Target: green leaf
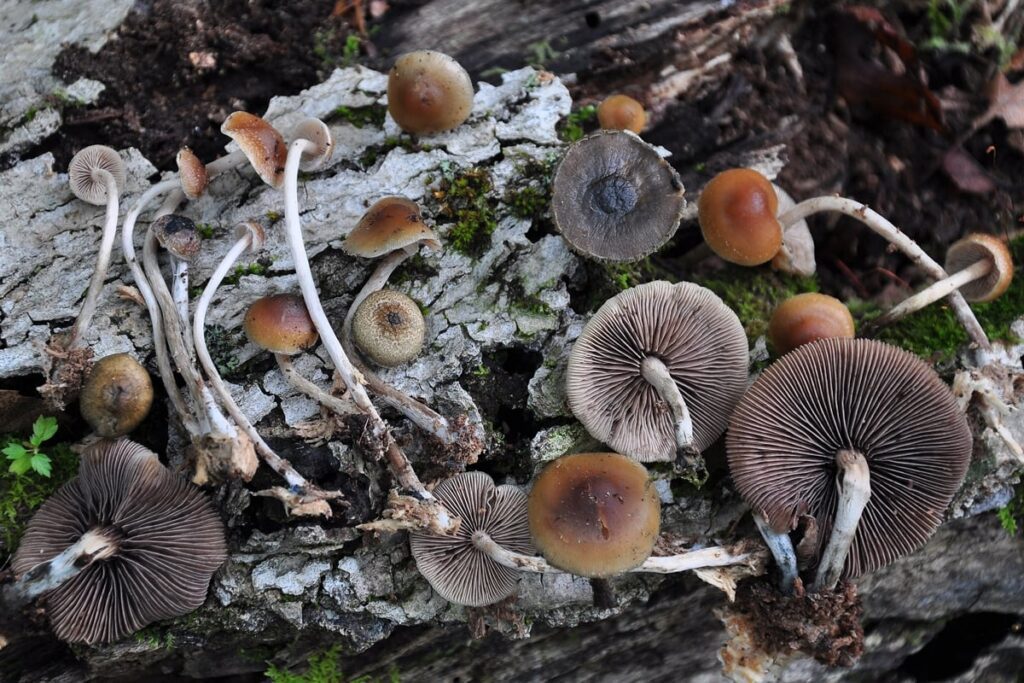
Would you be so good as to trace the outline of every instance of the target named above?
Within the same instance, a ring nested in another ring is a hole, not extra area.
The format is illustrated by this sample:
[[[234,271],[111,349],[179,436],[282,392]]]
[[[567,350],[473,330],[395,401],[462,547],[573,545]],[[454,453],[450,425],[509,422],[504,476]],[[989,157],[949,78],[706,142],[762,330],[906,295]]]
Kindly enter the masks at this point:
[[[32,469],[41,475],[48,478],[51,476],[52,468],[51,462],[49,456],[40,453],[31,457],[30,462]]]
[[[56,433],[58,429],[57,421],[55,417],[47,416],[41,416],[33,423],[33,434],[32,441],[35,445],[39,445],[43,442],[52,438]]]
[[[27,455],[27,450],[21,444],[15,443],[11,443],[2,450],[9,460],[15,460],[23,458]]]
[[[23,458],[21,459],[13,460],[8,470],[18,476],[24,475],[31,467],[30,458]]]

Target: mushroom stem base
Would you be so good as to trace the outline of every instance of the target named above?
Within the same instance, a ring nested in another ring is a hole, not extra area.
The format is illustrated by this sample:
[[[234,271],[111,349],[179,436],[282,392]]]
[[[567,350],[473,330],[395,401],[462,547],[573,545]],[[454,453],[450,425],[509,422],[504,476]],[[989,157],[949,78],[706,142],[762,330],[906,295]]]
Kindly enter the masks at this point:
[[[789,595],[793,593],[795,581],[798,577],[798,570],[796,554],[791,540],[788,533],[776,532],[762,515],[754,513],[753,518],[760,533],[771,553],[780,571],[780,589],[783,594]]]
[[[676,383],[663,361],[653,356],[648,356],[641,363],[641,373],[644,379],[653,386],[672,411],[675,430],[675,438],[677,445],[677,460],[689,465],[693,464],[700,459],[700,455],[693,443],[693,423],[686,403]]]
[[[49,560],[34,567],[23,575],[20,579],[5,590],[13,597],[14,601],[23,603],[58,587],[78,574],[93,562],[111,557],[117,551],[118,545],[117,540],[101,530],[90,529],[77,542]]]
[[[841,575],[861,517],[871,495],[869,467],[865,457],[859,452],[851,450],[840,450],[836,455],[836,462],[839,469],[836,477],[839,494],[836,516],[828,542],[820,560],[813,589],[817,591],[834,589]]]

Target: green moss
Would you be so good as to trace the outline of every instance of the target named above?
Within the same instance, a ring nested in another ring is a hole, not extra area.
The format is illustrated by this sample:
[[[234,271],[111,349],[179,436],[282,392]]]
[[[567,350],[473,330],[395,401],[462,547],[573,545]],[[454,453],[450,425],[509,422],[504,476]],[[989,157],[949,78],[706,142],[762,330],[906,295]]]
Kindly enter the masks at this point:
[[[246,265],[237,265],[232,272],[225,277],[223,283],[230,285],[237,285],[242,277],[251,275],[264,276],[268,274],[272,261],[266,258],[262,258],[257,261]]]
[[[731,266],[716,274],[714,278],[698,282],[716,293],[738,315],[750,342],[767,333],[768,322],[776,306],[784,300],[799,293],[818,291],[818,285],[814,277],[799,277],[773,272],[768,267],[752,268]]]
[[[206,223],[197,223],[196,226],[197,231],[201,238],[205,239],[209,239],[213,237],[214,233],[214,228],[212,224]]]
[[[283,216],[280,212],[272,210],[266,212],[265,216],[270,225],[273,225],[282,220]]]
[[[583,137],[596,119],[597,109],[595,105],[588,105],[571,112],[559,126],[562,139],[568,142],[575,142]]]
[[[439,204],[436,214],[439,224],[450,223],[446,242],[455,250],[468,255],[479,255],[487,246],[490,236],[497,227],[496,201],[490,176],[486,170],[478,168],[455,171],[449,168],[442,168],[442,177],[437,190],[433,192],[433,197]]]
[[[68,443],[58,443],[53,445],[47,444],[46,453],[50,456],[51,466],[50,477],[45,477],[33,471],[17,476],[5,466],[0,466],[0,538],[6,551],[11,551],[17,544],[32,513],[54,492],[77,473],[78,465],[78,456],[71,451]],[[20,443],[24,440],[18,435],[0,436],[0,450],[12,443]]]
[[[240,360],[233,354],[243,343],[242,334],[236,331],[230,331],[219,325],[209,325],[206,329],[206,341],[209,353],[220,374],[226,378],[233,376],[238,370],[240,366]]]
[[[1004,530],[1011,535],[1016,535],[1024,525],[1024,483],[1016,487],[1014,498],[1005,506],[999,509],[997,513]]]
[[[363,128],[364,126],[379,127],[383,125],[385,119],[386,109],[385,105],[375,104],[359,107],[338,106],[327,119],[331,121],[338,120],[343,120],[348,122],[357,128]]]
[[[400,148],[410,152],[423,151],[428,151],[429,146],[419,146],[410,136],[404,135],[387,137],[382,144],[371,146],[366,148],[360,157],[359,162],[363,168],[367,168],[371,166],[380,158],[388,153],[393,149]]]
[[[267,678],[274,683],[384,683],[385,680],[389,683],[399,683],[400,679],[397,669],[393,666],[386,679],[382,679],[378,677],[364,676],[348,679],[340,669],[339,661],[341,654],[341,647],[336,645],[327,650],[310,656],[307,661],[308,667],[304,673],[297,674],[280,669],[274,665],[270,665],[265,673]]]

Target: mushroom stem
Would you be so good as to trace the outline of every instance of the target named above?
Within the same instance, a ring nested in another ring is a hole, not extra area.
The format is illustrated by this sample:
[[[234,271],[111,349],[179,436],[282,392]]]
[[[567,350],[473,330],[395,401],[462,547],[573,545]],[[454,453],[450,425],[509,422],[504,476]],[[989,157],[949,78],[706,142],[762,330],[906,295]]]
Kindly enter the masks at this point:
[[[242,253],[251,247],[253,239],[252,231],[247,230],[232,246],[213,272],[197,304],[193,322],[193,334],[197,356],[214,390],[234,421],[249,437],[260,456],[271,468],[285,479],[293,493],[301,493],[307,500],[339,498],[343,495],[339,492],[326,492],[311,484],[284,459],[274,452],[240,409],[228,390],[209,354],[205,340],[205,317],[213,297],[223,279]]]
[[[293,387],[315,401],[325,406],[333,412],[342,416],[357,412],[353,403],[349,400],[339,398],[323,390],[311,381],[301,375],[295,367],[290,357],[284,354],[275,354],[275,358],[282,374]]]
[[[180,319],[187,322],[189,318],[189,295],[188,291],[189,279],[189,262],[172,255],[171,259],[172,269],[172,280],[171,291],[176,310]],[[190,327],[186,324],[183,328],[183,336],[186,347],[190,352],[195,348]]]
[[[834,211],[858,220],[894,245],[930,276],[937,280],[945,279],[948,275],[945,270],[915,243],[889,221],[866,205],[847,198],[828,196],[823,196],[802,201],[778,217],[784,231],[796,222],[813,214],[826,211]],[[958,319],[973,342],[983,349],[990,349],[990,343],[983,329],[959,290],[949,293],[950,303]]]
[[[798,577],[798,571],[796,553],[789,534],[777,532],[768,523],[763,516],[757,513],[753,513],[753,518],[761,535],[772,555],[780,571],[780,590],[785,594],[792,594],[795,582]]]
[[[756,558],[752,553],[736,553],[725,547],[710,547],[670,556],[650,557],[642,564],[628,571],[632,573],[675,573],[697,569],[747,564]],[[510,550],[497,543],[485,530],[475,530],[472,535],[472,541],[475,547],[486,554],[497,563],[509,568],[532,573],[557,574],[569,573],[550,565],[543,557],[527,555]]]
[[[104,169],[93,169],[92,174],[94,179],[102,180],[106,186],[107,200],[105,221],[96,266],[91,279],[84,302],[67,338],[65,349],[72,349],[87,329],[95,312],[109,265],[113,246],[115,240],[119,215],[119,199],[117,185],[113,175]]]
[[[27,601],[56,588],[75,576],[93,562],[110,557],[117,551],[118,545],[116,540],[95,529],[90,529],[73,544],[51,559],[37,565],[28,571],[16,582],[5,590],[17,601]]]
[[[949,295],[953,292],[959,290],[962,286],[988,275],[995,265],[988,258],[975,263],[970,266],[932,284],[916,294],[909,297],[891,309],[886,313],[872,321],[868,327],[869,331],[874,331],[893,323],[914,312]]]
[[[677,458],[689,464],[695,464],[695,460],[701,456],[693,444],[693,423],[685,401],[675,381],[671,376],[667,367],[658,357],[648,356],[641,362],[641,373],[645,380],[655,388],[661,398],[670,406],[675,422],[675,431],[677,446]]]
[[[836,476],[839,498],[835,519],[828,543],[820,560],[813,589],[817,591],[834,589],[841,575],[862,514],[871,496],[869,467],[864,455],[857,451],[842,449],[836,453],[836,462],[839,469]]]

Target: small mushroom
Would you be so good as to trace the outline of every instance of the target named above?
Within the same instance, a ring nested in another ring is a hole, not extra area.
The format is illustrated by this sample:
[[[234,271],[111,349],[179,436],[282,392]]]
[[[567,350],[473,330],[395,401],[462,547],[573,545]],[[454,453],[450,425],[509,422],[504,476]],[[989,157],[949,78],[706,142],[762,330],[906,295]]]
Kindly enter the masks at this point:
[[[699,222],[704,239],[711,249],[724,260],[743,266],[754,266],[771,261],[782,245],[783,231],[777,217],[778,199],[771,182],[761,174],[751,169],[739,168],[725,171],[715,176],[702,191],[699,198]]]
[[[606,98],[598,105],[597,116],[600,127],[606,130],[627,130],[639,135],[646,124],[647,116],[643,106],[636,100],[624,94],[615,94]]]
[[[79,397],[79,406],[82,416],[98,436],[108,438],[124,436],[136,428],[149,413],[153,399],[153,386],[148,372],[129,354],[121,353],[104,357],[95,363]]]
[[[700,470],[700,454],[724,432],[730,413],[747,387],[748,349],[745,333],[735,314],[712,292],[689,282],[674,284],[658,281],[633,287],[606,302],[586,325],[570,352],[567,373],[567,395],[570,409],[594,437],[622,453],[642,462],[675,460]]]
[[[527,497],[518,487],[509,485],[495,486],[490,476],[481,472],[466,472],[444,481],[434,490],[434,496],[463,520],[458,530],[452,537],[416,532],[410,534],[411,551],[418,569],[437,593],[450,602],[468,606],[481,606],[495,603],[513,594],[520,572],[497,563],[487,553],[474,546],[474,536],[483,533],[500,545],[514,552],[530,554],[534,553],[527,516]]]
[[[801,346],[767,368],[750,388],[733,413],[726,442],[730,473],[741,495],[755,512],[763,516],[775,533],[785,533],[795,528],[800,515],[807,514],[814,518],[823,544],[814,585],[816,589],[832,589],[840,577],[854,578],[888,564],[922,545],[942,521],[943,513],[963,479],[974,443],[967,422],[953,395],[932,368],[907,351],[873,340],[832,338]]]
[[[410,298],[402,293],[390,290],[380,290],[369,295],[356,310],[352,325],[352,338],[359,350],[375,363],[384,367],[395,367],[409,362],[417,357],[422,350],[425,336],[425,322],[418,305]]]
[[[844,303],[833,297],[817,293],[802,293],[786,299],[774,311],[769,322],[768,337],[777,354],[782,355],[804,344],[825,338],[853,338],[855,334],[855,325],[852,315]]]
[[[420,50],[400,55],[389,73],[387,92],[388,111],[396,122],[404,131],[417,134],[428,134],[446,131],[461,125],[468,117],[472,109],[474,96],[472,80],[466,70],[451,56],[436,51]]]
[[[201,196],[205,191],[209,181],[207,168],[189,147],[182,147],[177,154],[176,159],[182,191],[188,199],[193,200]]]
[[[908,298],[872,322],[872,330],[886,326],[958,290],[967,301],[980,303],[993,301],[1002,295],[1009,287],[1013,279],[1014,266],[1011,253],[1006,244],[998,238],[988,234],[971,234],[953,244],[947,252],[945,268],[951,275],[934,283],[920,292]]]
[[[46,612],[58,639],[89,644],[115,641],[156,621],[183,615],[204,604],[211,576],[226,559],[225,530],[220,518],[201,491],[167,470],[153,453],[131,441],[101,442],[82,454],[78,475],[45,502],[32,518],[11,565],[18,580],[3,591],[8,601],[27,600],[46,592]]]
[[[189,264],[198,254],[202,244],[202,239],[193,221],[183,216],[171,213],[160,217],[151,223],[151,228],[158,243],[171,254],[172,274],[171,294],[179,319],[184,322],[182,326],[187,347],[192,348],[192,342],[187,322],[189,318]]]
[[[284,172],[286,160],[287,147],[283,138],[277,130],[262,118],[246,112],[236,111],[227,117],[221,127],[221,132],[235,141],[261,179],[267,184],[276,189],[281,189],[284,183]]]
[[[442,245],[433,231],[424,224],[420,208],[418,204],[404,197],[398,196],[387,196],[374,203],[364,214],[345,240],[342,247],[348,254],[365,258],[375,258],[411,248],[414,254],[421,245],[439,251]]]
[[[63,350],[72,349],[87,329],[98,304],[98,300],[104,283],[116,234],[119,215],[119,196],[123,192],[126,179],[125,165],[117,152],[107,146],[93,145],[80,150],[71,160],[68,170],[69,182],[72,192],[81,200],[94,205],[106,205],[106,216],[96,265],[81,309],[63,345]]]
[[[685,204],[683,186],[675,170],[650,146],[633,133],[622,131],[599,131],[573,144],[560,162],[553,182],[551,208],[555,226],[573,249],[580,253],[603,261],[630,262],[638,260],[658,250],[676,233]]]

